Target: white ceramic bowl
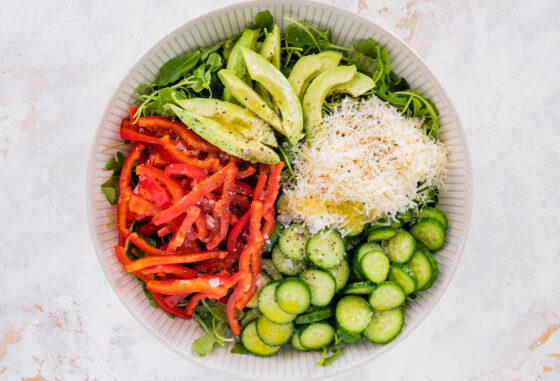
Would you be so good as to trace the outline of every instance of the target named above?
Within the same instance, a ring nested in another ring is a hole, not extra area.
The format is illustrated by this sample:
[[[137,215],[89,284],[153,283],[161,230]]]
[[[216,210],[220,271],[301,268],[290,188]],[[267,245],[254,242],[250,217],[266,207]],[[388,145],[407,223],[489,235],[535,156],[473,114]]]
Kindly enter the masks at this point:
[[[110,283],[121,300],[135,318],[164,344],[191,361],[228,375],[248,379],[314,379],[342,372],[374,359],[395,346],[412,332],[436,305],[449,283],[458,265],[467,238],[471,215],[472,193],[472,180],[471,165],[466,140],[457,114],[444,90],[419,56],[400,39],[387,30],[357,15],[335,7],[298,0],[242,3],[216,10],[188,22],[171,32],[152,47],[131,69],[117,88],[101,120],[92,148],[88,167],[86,184],[88,217],[93,241],[100,263]],[[447,191],[441,195],[439,206],[446,212],[450,223],[446,245],[437,254],[440,274],[433,288],[418,294],[417,303],[407,303],[405,324],[402,332],[395,340],[384,346],[372,344],[364,340],[352,345],[347,345],[333,366],[317,367],[321,353],[297,353],[287,346],[275,356],[268,358],[230,354],[230,347],[219,348],[204,358],[193,352],[192,342],[203,333],[195,322],[178,319],[171,320],[159,309],[154,309],[147,303],[139,283],[131,276],[124,273],[113,252],[113,246],[117,241],[117,228],[106,224],[114,219],[115,210],[109,205],[99,187],[109,176],[103,165],[117,150],[104,148],[120,143],[119,130],[121,120],[128,115],[127,107],[135,101],[134,90],[140,83],[152,83],[156,77],[159,67],[168,59],[201,46],[214,44],[242,30],[252,21],[255,13],[269,9],[282,29],[287,26],[286,16],[296,19],[304,19],[322,27],[332,29],[335,44],[347,46],[362,38],[370,37],[387,47],[394,71],[408,80],[412,88],[431,98],[440,109],[441,127],[440,136],[450,148],[450,161]]]

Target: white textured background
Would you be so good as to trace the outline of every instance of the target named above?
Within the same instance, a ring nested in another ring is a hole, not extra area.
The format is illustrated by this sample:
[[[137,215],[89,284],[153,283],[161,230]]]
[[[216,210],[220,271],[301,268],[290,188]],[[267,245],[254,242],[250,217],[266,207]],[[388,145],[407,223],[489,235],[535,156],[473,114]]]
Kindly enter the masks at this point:
[[[338,377],[373,380],[560,380],[560,125],[560,1],[463,0],[399,1],[333,0],[334,5],[353,10],[394,31],[419,52],[447,90],[462,119],[470,145],[474,171],[475,191],[473,217],[469,242],[454,280],[434,311],[404,342],[376,361]],[[114,88],[135,60],[164,34],[189,19],[233,1],[26,1],[1,2],[0,22],[0,379],[13,380],[179,380],[209,378],[219,381],[227,378],[189,363],[152,338],[120,304],[101,271],[91,243],[86,220],[84,183],[87,154],[98,122]]]

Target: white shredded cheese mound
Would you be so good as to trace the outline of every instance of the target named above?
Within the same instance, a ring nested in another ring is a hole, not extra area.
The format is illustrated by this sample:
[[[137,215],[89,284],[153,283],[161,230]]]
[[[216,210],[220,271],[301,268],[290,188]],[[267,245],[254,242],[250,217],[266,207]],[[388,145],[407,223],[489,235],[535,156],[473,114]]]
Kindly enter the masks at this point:
[[[421,189],[432,186],[444,190],[448,150],[442,142],[433,140],[426,135],[422,119],[405,117],[395,108],[376,97],[367,100],[357,101],[351,98],[344,99],[331,115],[324,117],[325,135],[311,145],[303,144],[294,150],[294,181],[284,185],[285,209],[280,211],[280,222],[287,224],[294,220],[303,221],[313,233],[328,227],[344,230],[346,221],[340,207],[352,208],[370,222],[383,217],[394,217],[397,212],[403,212],[414,204],[413,200]]]

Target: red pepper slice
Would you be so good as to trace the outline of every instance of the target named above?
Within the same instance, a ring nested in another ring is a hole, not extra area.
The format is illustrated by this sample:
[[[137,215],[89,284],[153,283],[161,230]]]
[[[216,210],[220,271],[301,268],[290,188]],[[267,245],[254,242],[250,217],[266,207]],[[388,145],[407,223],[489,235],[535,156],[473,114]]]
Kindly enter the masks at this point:
[[[132,262],[128,257],[125,252],[124,247],[122,246],[116,245],[118,246],[114,246],[115,253],[117,258],[119,261],[123,266],[127,265]]]
[[[246,196],[239,194],[234,194],[231,204],[239,208],[243,211],[247,211],[250,207],[250,202],[247,196]]]
[[[239,220],[237,224],[233,228],[230,232],[228,239],[227,248],[228,252],[232,255],[236,252],[237,248],[237,243],[239,235],[241,234],[248,222],[250,217],[250,213],[248,210]]]
[[[196,293],[200,292],[212,294],[221,297],[227,294],[227,288],[220,285],[216,286],[213,280],[197,277],[199,278],[187,279],[159,280],[160,281],[155,280],[149,281],[146,286],[148,290],[163,294],[170,295],[189,293]]]
[[[153,178],[147,175],[141,175],[139,178],[139,182],[150,195],[152,200],[156,203],[159,208],[165,208],[169,207],[172,203],[171,197],[169,195],[161,185]]]
[[[139,106],[133,106],[129,108],[129,112],[130,124],[135,124],[134,121],[136,117],[136,114],[139,108]]]
[[[167,175],[163,170],[149,166],[143,165],[138,165],[136,168],[137,175],[147,175],[153,178],[165,186],[171,195],[174,203],[184,196],[185,193],[180,183],[175,179]]]
[[[190,279],[195,277],[200,273],[193,269],[183,266],[176,264],[165,264],[163,265],[157,265],[144,268],[141,270],[139,272],[145,275],[157,273],[162,273],[171,274],[175,275],[184,279]]]
[[[253,190],[250,185],[245,182],[240,181],[236,181],[235,184],[235,192],[238,194],[248,196],[252,196],[253,194]]]
[[[215,250],[225,238],[228,232],[230,215],[229,206],[233,197],[233,193],[235,184],[235,180],[238,169],[234,163],[234,165],[226,167],[226,178],[223,186],[221,198],[214,205],[213,209],[215,218],[219,220],[219,228],[216,234],[212,238],[212,239],[207,245],[208,250]]]
[[[186,144],[194,149],[200,150],[206,152],[220,153],[219,149],[198,136],[182,123],[168,118],[157,116],[151,117],[140,117],[138,121],[139,127],[150,128],[152,127],[163,128],[173,132],[181,138]]]
[[[267,214],[271,208],[273,208],[277,197],[279,192],[281,176],[281,172],[284,164],[283,162],[279,162],[271,167],[271,168],[266,195],[263,205],[263,214]]]
[[[158,227],[150,222],[146,224],[141,226],[139,229],[139,231],[140,235],[145,236],[150,236],[154,234],[158,231]]]
[[[199,214],[198,218],[196,219],[195,223],[197,230],[197,239],[201,241],[201,242],[205,242],[206,239],[208,235],[208,231],[207,227],[206,216],[205,214]]]
[[[255,173],[256,172],[256,168],[254,164],[250,164],[246,169],[240,170],[237,174],[237,178],[239,179],[243,179],[249,177]]]
[[[190,192],[172,206],[155,216],[152,221],[155,225],[160,225],[173,219],[185,212],[190,206],[194,205],[204,197],[208,195],[208,194],[222,185],[226,178],[228,169],[236,165],[234,163],[230,163],[221,170],[197,184]]]
[[[135,162],[140,159],[142,153],[146,147],[140,143],[135,143],[132,148],[123,165],[119,179],[119,197],[117,203],[117,223],[122,240],[130,234],[130,231],[127,226],[127,219],[128,203],[132,190],[130,184],[132,172]]]
[[[128,237],[133,244],[141,250],[151,255],[162,255],[162,251],[158,248],[150,245],[141,237],[136,233],[132,233]]]
[[[181,224],[169,243],[167,244],[166,254],[170,253],[174,253],[178,247],[182,246],[185,240],[187,234],[196,220],[200,214],[201,210],[195,206],[191,206],[187,211],[187,213]]]
[[[164,296],[160,293],[155,292],[151,292],[151,294],[154,300],[162,310],[175,316],[181,318],[185,319],[189,319],[191,318],[184,310],[174,306],[174,307],[169,306],[166,302]]]
[[[141,217],[150,216],[154,216],[158,214],[161,210],[155,203],[148,200],[132,192],[129,197],[128,204],[128,209],[132,212]]]
[[[146,267],[163,264],[170,264],[191,263],[203,261],[205,260],[218,258],[222,259],[227,256],[227,251],[213,251],[211,252],[205,252],[183,255],[166,255],[146,257],[136,260],[125,266],[125,271],[130,272],[138,271]]]
[[[209,176],[208,173],[195,166],[189,164],[183,163],[173,163],[166,166],[165,170],[165,174],[169,176],[171,175],[176,176],[180,175],[185,176],[199,181],[203,180]]]

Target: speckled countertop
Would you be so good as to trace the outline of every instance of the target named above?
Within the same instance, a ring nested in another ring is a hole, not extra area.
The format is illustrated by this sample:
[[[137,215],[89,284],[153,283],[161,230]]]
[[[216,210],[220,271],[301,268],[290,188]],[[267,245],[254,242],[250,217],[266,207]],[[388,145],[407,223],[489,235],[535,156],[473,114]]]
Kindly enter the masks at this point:
[[[151,337],[122,306],[103,275],[92,246],[86,221],[84,185],[87,154],[99,119],[117,83],[142,52],[172,28],[200,14],[233,1],[22,1],[3,2],[0,14],[0,237],[0,379],[13,380],[177,380],[211,378],[217,381],[227,378],[184,360]],[[337,379],[462,380],[560,380],[560,83],[560,4],[553,0],[536,2],[495,0],[475,1],[399,1],[335,0],[333,4],[360,13],[394,31],[417,50],[444,85],[455,104],[465,126],[473,161],[475,190],[472,226],[464,257],[451,285],[433,312],[409,338],[376,361],[341,376]]]

